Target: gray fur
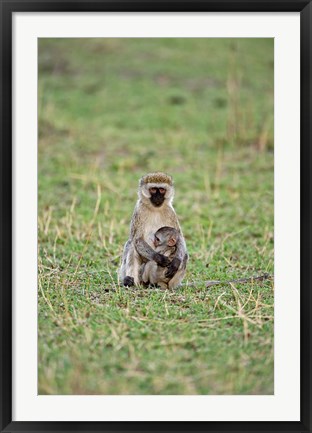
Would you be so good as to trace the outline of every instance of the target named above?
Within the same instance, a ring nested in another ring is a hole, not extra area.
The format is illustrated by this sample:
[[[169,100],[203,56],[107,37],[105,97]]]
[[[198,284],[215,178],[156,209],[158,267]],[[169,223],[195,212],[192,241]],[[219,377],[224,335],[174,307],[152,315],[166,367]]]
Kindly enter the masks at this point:
[[[160,227],[167,226],[177,229],[181,236],[181,240],[175,254],[176,261],[171,263],[179,264],[177,269],[171,266],[171,279],[169,282],[169,289],[179,285],[184,275],[187,259],[185,259],[186,251],[186,247],[183,235],[175,212],[172,203],[174,192],[174,188],[170,177],[157,172],[157,177],[152,174],[145,175],[142,179],[152,180],[152,183],[142,182],[138,192],[139,197],[132,216],[130,227],[130,236],[124,247],[122,261],[119,273],[119,277],[122,284],[127,276],[133,279],[134,285],[138,285],[142,283],[140,275],[141,265],[156,258],[158,262],[167,263],[165,256],[159,253],[155,257],[155,251],[153,247],[153,236]],[[149,188],[160,185],[166,189],[165,200],[161,206],[155,208],[150,199]],[[157,184],[158,179],[162,182]],[[167,273],[170,269],[170,264],[168,268]],[[165,182],[167,177],[168,183]]]
[[[170,278],[166,276],[167,268],[160,265],[155,261],[151,260],[146,263],[141,265],[140,274],[140,278],[145,285],[152,284],[152,285],[157,284],[161,288],[165,289],[169,288],[168,284],[170,280]],[[158,253],[160,253],[167,257],[170,263],[174,257],[176,252],[177,246],[180,240],[180,236],[179,232],[175,229],[171,227],[162,227],[155,233],[155,237],[159,238],[159,243],[155,250]],[[173,238],[175,240],[176,244],[173,246],[168,245],[169,240]]]

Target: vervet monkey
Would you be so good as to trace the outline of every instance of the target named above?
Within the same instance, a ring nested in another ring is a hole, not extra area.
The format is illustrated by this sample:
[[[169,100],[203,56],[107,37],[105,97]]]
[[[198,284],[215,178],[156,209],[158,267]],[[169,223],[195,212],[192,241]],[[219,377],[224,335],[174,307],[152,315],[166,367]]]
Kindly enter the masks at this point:
[[[138,198],[131,221],[130,228],[130,236],[124,247],[122,262],[119,273],[120,279],[123,285],[128,286],[138,285],[142,282],[140,279],[140,269],[142,264],[152,260],[162,267],[167,267],[166,274],[166,278],[170,278],[170,284],[171,288],[177,287],[181,282],[185,272],[186,265],[188,258],[185,241],[175,212],[172,205],[174,193],[172,177],[162,172],[148,173],[140,179],[139,183]],[[167,257],[153,249],[153,243],[154,235],[160,227],[168,226],[175,228],[180,233],[180,239],[173,258],[171,262]]]
[[[159,229],[154,235],[154,241],[155,251],[162,254],[170,259],[170,261],[172,260],[176,251],[178,244],[180,240],[180,235],[178,231],[174,228],[165,226]],[[145,285],[152,284],[157,284],[160,288],[167,289],[167,288],[171,289],[171,282],[170,278],[166,277],[166,273],[167,269],[159,265],[154,261],[149,261],[146,263],[141,265],[140,275],[140,279]]]

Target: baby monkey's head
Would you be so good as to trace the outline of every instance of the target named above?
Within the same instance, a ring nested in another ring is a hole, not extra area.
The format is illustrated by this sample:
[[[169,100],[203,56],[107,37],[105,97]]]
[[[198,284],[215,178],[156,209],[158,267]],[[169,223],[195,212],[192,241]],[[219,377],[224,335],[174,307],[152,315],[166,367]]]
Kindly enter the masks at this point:
[[[154,244],[157,249],[162,248],[162,249],[166,249],[168,247],[172,247],[176,246],[177,243],[180,236],[179,231],[174,228],[165,226],[157,230],[157,231],[154,236]]]

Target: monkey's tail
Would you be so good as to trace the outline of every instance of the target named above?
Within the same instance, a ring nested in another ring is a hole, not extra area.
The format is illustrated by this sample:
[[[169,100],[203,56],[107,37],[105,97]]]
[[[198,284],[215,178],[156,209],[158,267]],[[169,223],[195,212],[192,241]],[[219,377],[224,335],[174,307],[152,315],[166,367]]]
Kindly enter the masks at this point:
[[[239,283],[244,283],[256,281],[261,281],[269,279],[273,279],[274,276],[267,273],[265,273],[259,276],[254,276],[245,278],[229,280],[226,281],[216,280],[205,281],[204,283],[207,289],[208,288],[212,286],[224,284]],[[182,283],[183,286],[197,286],[201,283]]]

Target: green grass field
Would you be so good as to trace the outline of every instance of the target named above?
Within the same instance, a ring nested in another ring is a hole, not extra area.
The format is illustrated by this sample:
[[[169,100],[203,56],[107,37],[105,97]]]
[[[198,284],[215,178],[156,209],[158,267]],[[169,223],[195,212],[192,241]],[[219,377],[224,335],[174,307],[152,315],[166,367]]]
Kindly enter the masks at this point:
[[[273,39],[40,39],[38,97],[39,131],[38,300],[39,394],[273,394],[273,330],[274,296],[273,279],[242,284],[223,284],[206,288],[204,282],[208,280],[223,280],[274,273],[273,236]],[[186,238],[190,259],[184,285],[174,291],[136,288],[126,289],[118,285],[117,271],[137,194],[138,179],[146,173],[159,170],[172,174],[176,185],[175,206]]]

